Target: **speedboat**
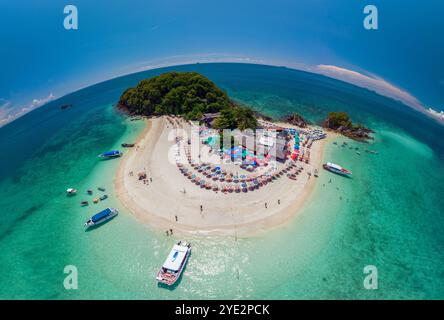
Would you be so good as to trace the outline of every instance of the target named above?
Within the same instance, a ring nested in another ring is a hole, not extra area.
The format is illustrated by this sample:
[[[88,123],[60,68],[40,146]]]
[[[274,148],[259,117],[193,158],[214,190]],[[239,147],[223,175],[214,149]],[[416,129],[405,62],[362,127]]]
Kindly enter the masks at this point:
[[[179,278],[183,271],[186,264],[191,253],[191,244],[183,241],[179,241],[178,243],[174,245],[172,249],[160,270],[158,272],[156,277],[157,281],[170,286],[174,284]]]
[[[117,150],[113,150],[111,151],[105,152],[97,156],[100,158],[113,158],[120,157],[123,153],[121,151]]]
[[[75,195],[77,192],[77,190],[73,188],[68,188],[66,191],[67,195],[72,196],[70,195]]]
[[[105,222],[113,218],[118,215],[118,210],[113,208],[108,208],[92,216],[84,225],[84,226],[87,230],[88,228],[96,226]]]
[[[324,169],[334,173],[339,174],[345,176],[350,176],[353,174],[350,171],[336,164],[328,162],[329,163],[325,163],[323,166]]]

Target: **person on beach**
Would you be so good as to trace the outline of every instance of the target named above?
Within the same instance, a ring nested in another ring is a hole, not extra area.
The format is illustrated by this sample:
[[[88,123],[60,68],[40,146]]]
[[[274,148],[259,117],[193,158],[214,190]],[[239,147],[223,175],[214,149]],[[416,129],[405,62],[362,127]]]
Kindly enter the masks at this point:
[[[200,205],[200,209],[201,213],[203,211],[203,207],[204,206]]]
[[[278,199],[277,203],[278,201],[278,205],[280,205],[280,199]]]
[[[175,220],[177,223],[178,219],[177,215],[175,215],[175,216]]]
[[[170,235],[173,235],[173,230],[172,229],[168,230],[170,231]]]
[[[265,207],[267,210],[267,202],[265,202]]]

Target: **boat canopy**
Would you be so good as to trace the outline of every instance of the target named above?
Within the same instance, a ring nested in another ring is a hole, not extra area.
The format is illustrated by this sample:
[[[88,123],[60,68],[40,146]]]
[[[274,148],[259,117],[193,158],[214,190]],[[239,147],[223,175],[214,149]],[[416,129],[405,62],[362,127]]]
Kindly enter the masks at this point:
[[[120,153],[120,151],[116,150],[111,150],[113,151],[109,151],[102,154],[102,156],[112,156],[119,155]]]
[[[327,165],[328,166],[335,169],[340,170],[344,169],[340,166],[336,164],[328,162]]]
[[[163,265],[164,268],[172,271],[177,272],[180,268],[188,250],[188,247],[175,244],[170,253],[165,261]]]
[[[108,208],[94,215],[91,219],[94,223],[102,219],[107,216],[112,212],[110,208]]]

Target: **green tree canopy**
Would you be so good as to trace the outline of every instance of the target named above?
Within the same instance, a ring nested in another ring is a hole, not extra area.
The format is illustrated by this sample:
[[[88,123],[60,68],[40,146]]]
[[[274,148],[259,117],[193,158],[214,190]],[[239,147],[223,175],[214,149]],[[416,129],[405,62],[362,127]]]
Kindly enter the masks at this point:
[[[170,72],[152,78],[143,80],[135,87],[130,88],[125,91],[120,98],[119,103],[119,107],[126,110],[131,114],[151,116],[152,115],[163,115],[170,114],[179,115],[191,120],[199,120],[204,113],[208,113],[221,112],[221,116],[215,121],[217,128],[238,128],[242,130],[249,128],[256,128],[257,122],[252,110],[246,107],[240,107],[230,100],[227,94],[219,88],[211,81],[205,77],[195,72]]]

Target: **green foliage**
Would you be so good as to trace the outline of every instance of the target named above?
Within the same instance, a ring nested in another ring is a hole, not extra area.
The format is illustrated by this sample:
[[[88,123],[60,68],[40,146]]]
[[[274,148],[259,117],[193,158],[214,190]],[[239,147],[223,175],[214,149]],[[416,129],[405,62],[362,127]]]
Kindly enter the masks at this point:
[[[217,112],[224,108],[228,107],[231,103],[227,95],[212,82],[200,74],[192,72],[170,72],[148,79],[142,80],[136,87],[126,90],[122,95],[119,102],[120,106],[126,108],[130,113],[150,116],[155,115],[174,114],[183,116],[189,119],[197,120],[204,113]]]
[[[143,115],[147,116],[173,114],[182,116],[190,120],[200,120],[204,113],[208,113],[221,112],[221,116],[215,120],[218,128],[229,128],[233,129],[238,128],[242,130],[249,128],[256,128],[257,122],[251,109],[244,107],[237,106],[228,98],[227,94],[217,87],[215,84],[205,77],[195,72],[170,72],[149,79],[141,80],[136,87],[127,89],[120,98],[119,107],[126,109],[131,114]]]
[[[337,128],[341,127],[350,128],[352,127],[352,122],[350,118],[347,113],[343,112],[330,112],[327,119],[330,128]]]

